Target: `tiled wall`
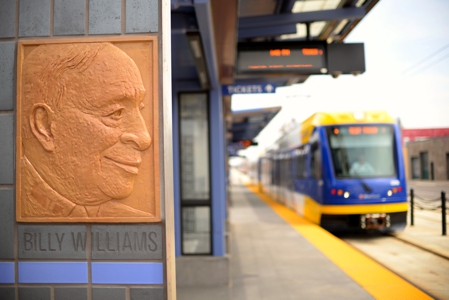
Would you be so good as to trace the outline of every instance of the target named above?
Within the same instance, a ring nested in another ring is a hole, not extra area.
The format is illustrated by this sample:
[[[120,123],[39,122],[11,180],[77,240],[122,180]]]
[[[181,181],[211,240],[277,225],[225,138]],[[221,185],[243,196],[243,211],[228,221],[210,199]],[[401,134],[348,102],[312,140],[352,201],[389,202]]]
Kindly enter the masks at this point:
[[[0,9],[0,299],[5,300],[52,299],[79,300],[105,299],[112,300],[149,299],[165,299],[163,231],[162,224],[142,225],[106,225],[84,224],[80,225],[17,223],[15,219],[15,131],[16,111],[15,107],[16,89],[17,43],[20,39],[39,38],[83,38],[87,36],[134,35],[160,35],[160,0],[1,0]]]

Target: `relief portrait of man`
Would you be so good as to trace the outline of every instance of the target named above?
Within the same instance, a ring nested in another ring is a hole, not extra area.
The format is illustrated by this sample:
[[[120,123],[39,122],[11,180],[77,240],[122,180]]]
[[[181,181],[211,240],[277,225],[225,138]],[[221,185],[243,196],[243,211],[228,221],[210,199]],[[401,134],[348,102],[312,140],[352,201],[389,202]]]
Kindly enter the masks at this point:
[[[153,216],[149,211],[132,207],[120,202],[133,192],[135,182],[138,177],[144,154],[154,143],[142,114],[146,92],[140,72],[135,62],[121,49],[109,42],[90,42],[88,43],[57,43],[41,44],[29,52],[22,63],[20,112],[21,154],[16,164],[20,167],[18,207],[18,221],[43,220],[50,222],[54,219],[59,222],[72,221],[101,221],[102,219],[122,221],[144,220]]]

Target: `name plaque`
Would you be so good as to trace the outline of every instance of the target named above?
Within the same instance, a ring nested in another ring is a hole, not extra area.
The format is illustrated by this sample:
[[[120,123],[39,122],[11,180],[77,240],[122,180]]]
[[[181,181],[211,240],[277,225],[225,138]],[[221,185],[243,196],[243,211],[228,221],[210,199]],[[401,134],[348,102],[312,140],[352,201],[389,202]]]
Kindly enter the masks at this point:
[[[141,226],[117,226],[99,225],[97,226],[92,226],[92,259],[162,259],[162,237],[161,226],[156,225],[150,226],[143,225]]]
[[[18,225],[19,240],[19,258],[32,258],[55,259],[87,259],[87,254],[86,250],[87,244],[87,235],[86,226],[56,226],[40,225],[26,226]]]
[[[19,226],[19,258],[68,259],[86,259],[88,251],[91,251],[91,259],[153,259],[158,260],[162,259],[163,248],[162,245],[162,231],[160,225],[104,225],[92,226],[91,232],[86,231],[86,226],[62,226],[35,225],[31,226]]]

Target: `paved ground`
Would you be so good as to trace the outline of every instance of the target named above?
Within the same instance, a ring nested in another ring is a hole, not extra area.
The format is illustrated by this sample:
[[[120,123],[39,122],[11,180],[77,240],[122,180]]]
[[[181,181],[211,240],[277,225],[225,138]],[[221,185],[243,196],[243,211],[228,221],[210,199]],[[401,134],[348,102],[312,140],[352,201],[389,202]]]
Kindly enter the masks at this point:
[[[439,299],[449,299],[449,289],[448,285],[449,271],[449,235],[442,236],[442,209],[420,209],[418,205],[414,209],[414,225],[411,226],[409,210],[407,226],[404,231],[394,235],[398,240],[384,236],[373,237],[364,239],[359,237],[355,239],[344,239],[351,244],[395,272]],[[449,181],[409,181],[407,185],[408,191],[412,188],[416,196],[426,201],[422,202],[416,201],[414,202],[429,208],[435,207],[441,204],[441,191],[449,192]],[[414,247],[401,244],[401,242],[427,250],[422,251]]]
[[[233,180],[231,188],[231,197],[232,201],[230,211],[232,282],[229,287],[203,288],[178,288],[178,300],[247,300],[272,299],[276,300],[293,299],[372,299],[372,297],[326,258],[309,244],[303,238],[244,187],[240,186],[241,180]],[[437,221],[441,213],[437,211],[415,210],[415,225],[406,227],[405,231],[395,235],[406,242],[428,249],[441,256],[449,258],[449,237],[441,235],[441,221]],[[449,182],[424,182],[414,181],[408,183],[408,188],[414,188],[416,194],[429,199],[437,198],[442,189],[449,191]]]
[[[232,236],[231,241],[232,283],[230,287],[214,288],[178,288],[178,300],[201,300],[205,299],[224,300],[256,300],[339,299],[374,299],[369,294],[299,234],[266,205],[244,186],[231,186],[232,204],[230,214],[230,220]]]
[[[420,209],[415,206],[414,211],[414,224],[412,227],[410,220],[410,211],[408,217],[408,224],[403,233],[398,233],[394,235],[404,241],[426,249],[449,259],[449,233],[445,236],[442,235],[442,213],[441,209],[432,210]],[[409,181],[407,184],[408,189],[413,188],[415,195],[427,200],[431,200],[440,199],[441,193],[443,190],[449,193],[449,181]],[[428,202],[427,207],[432,207],[441,202],[441,201]],[[446,224],[449,217],[446,210]],[[447,224],[446,226],[446,232],[448,231]]]
[[[449,259],[441,257],[430,252],[421,249],[390,236],[380,235],[371,235],[367,236],[355,234],[351,236],[340,236],[343,240],[400,276],[431,295],[438,299],[449,299]]]

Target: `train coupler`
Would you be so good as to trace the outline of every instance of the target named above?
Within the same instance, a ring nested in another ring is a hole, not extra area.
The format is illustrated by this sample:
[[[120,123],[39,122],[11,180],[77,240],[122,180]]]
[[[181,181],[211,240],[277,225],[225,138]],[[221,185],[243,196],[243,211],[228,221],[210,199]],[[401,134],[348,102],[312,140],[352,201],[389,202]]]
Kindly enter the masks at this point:
[[[362,229],[366,229],[369,230],[374,229],[374,230],[378,229],[387,228],[391,226],[390,218],[390,214],[366,214],[360,216],[360,224]]]

